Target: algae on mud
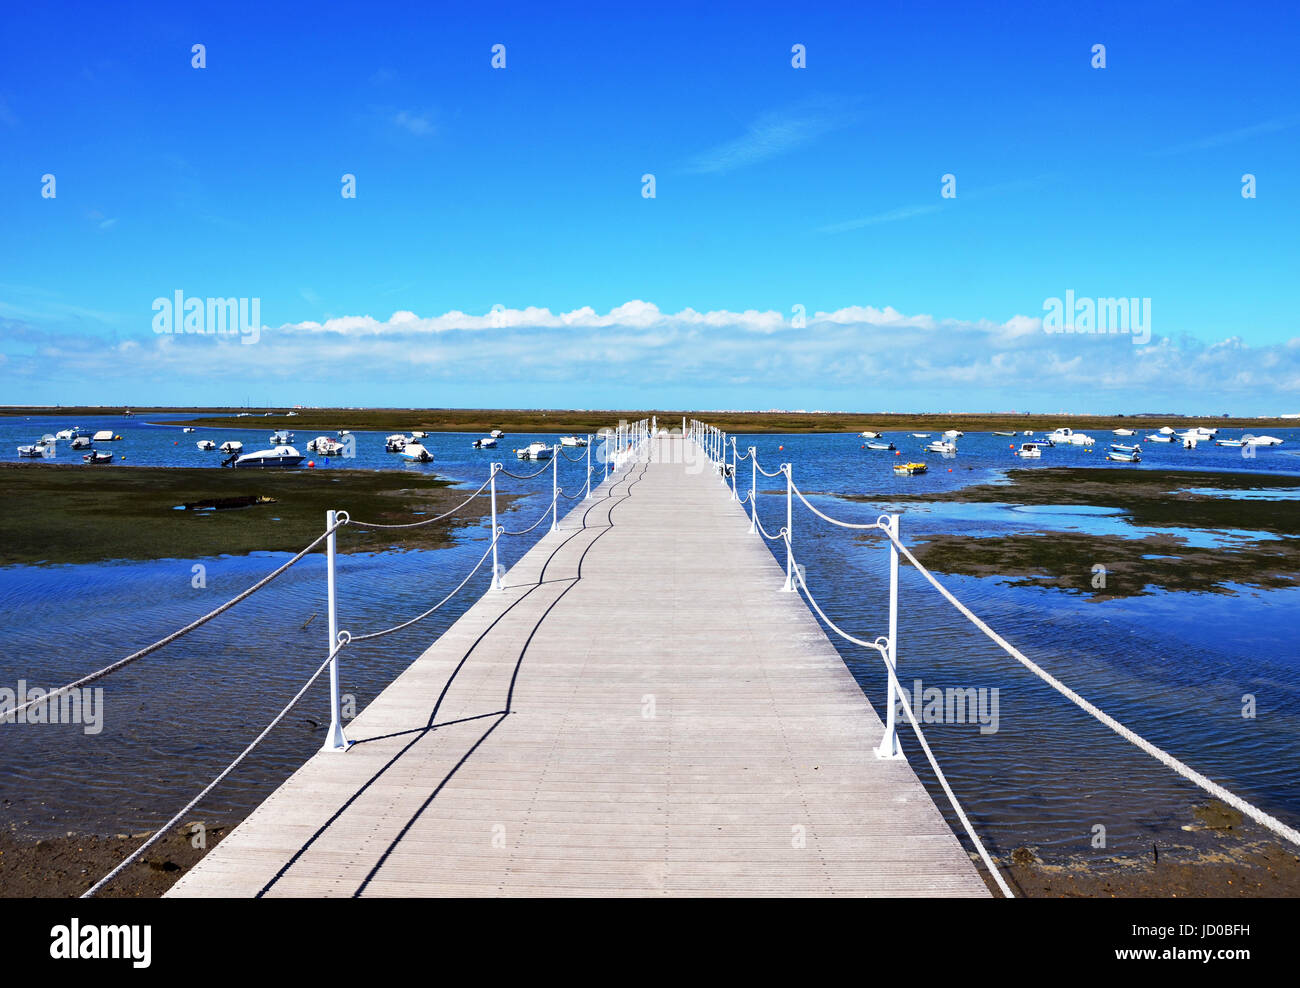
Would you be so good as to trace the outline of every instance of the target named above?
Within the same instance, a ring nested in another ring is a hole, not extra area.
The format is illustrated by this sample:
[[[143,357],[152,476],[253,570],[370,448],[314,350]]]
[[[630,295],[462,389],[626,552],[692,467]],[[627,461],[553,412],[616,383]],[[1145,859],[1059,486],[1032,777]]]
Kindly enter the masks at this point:
[[[326,509],[347,509],[355,519],[386,523],[418,521],[415,512],[438,515],[465,499],[470,492],[451,488],[451,482],[408,472],[347,470],[227,471],[198,468],[124,467],[89,469],[69,464],[0,464],[0,565],[43,563],[83,563],[122,559],[188,558],[259,551],[298,551],[323,532]],[[338,540],[339,552],[373,551],[388,548],[434,548],[446,545],[454,528],[478,524],[489,508],[484,496],[449,519],[412,529],[378,530],[352,524]],[[248,497],[275,498],[243,508],[215,510],[185,509],[186,504]],[[499,511],[513,498],[498,494]]]
[[[1157,530],[1140,537],[1047,531],[991,536],[943,534],[924,536],[911,549],[925,567],[947,574],[1002,577],[1014,585],[1054,587],[1087,594],[1094,600],[1142,595],[1157,590],[1231,593],[1236,585],[1274,589],[1300,585],[1300,507],[1293,499],[1238,498],[1200,491],[1266,490],[1281,493],[1300,489],[1300,477],[1250,473],[1167,470],[1124,471],[1101,468],[1010,469],[1007,484],[983,484],[943,493],[898,493],[888,499],[899,504],[925,502],[1010,503],[1021,505],[1078,505],[1119,509],[1135,527]],[[1279,538],[1264,540],[1242,539],[1212,548],[1190,545],[1179,529],[1264,532]],[[1105,566],[1105,581],[1096,581],[1093,564]],[[850,495],[849,499],[875,502],[880,498]]]

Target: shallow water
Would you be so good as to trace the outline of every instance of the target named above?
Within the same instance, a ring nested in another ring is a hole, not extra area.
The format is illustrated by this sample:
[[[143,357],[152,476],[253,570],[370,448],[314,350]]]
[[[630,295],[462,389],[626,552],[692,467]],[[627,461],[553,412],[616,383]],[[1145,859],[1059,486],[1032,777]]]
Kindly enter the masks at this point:
[[[1162,593],[1099,602],[1051,588],[1009,586],[999,578],[943,577],[955,594],[1036,662],[1125,723],[1206,774],[1288,821],[1300,820],[1300,649],[1293,626],[1300,591],[1241,588],[1237,595]],[[103,733],[88,736],[76,725],[0,729],[0,806],[5,824],[28,834],[148,829],[179,808],[261,729],[325,656],[323,560],[314,556],[209,626],[104,680],[106,711]],[[1179,830],[1202,794],[1043,685],[965,621],[910,569],[902,570],[898,670],[904,685],[998,689],[998,731],[984,734],[975,723],[925,724],[926,736],[975,825],[997,854],[1027,843],[1061,856],[1092,852],[1093,825],[1106,826],[1106,854],[1144,851],[1153,839],[1196,841]],[[210,609],[278,565],[283,553],[205,559],[206,586],[195,588],[191,559],[97,565],[0,568],[0,685],[55,686],[153,640]],[[895,478],[892,454],[862,450],[855,436],[748,436],[767,470],[788,459],[801,489],[866,494],[876,503],[812,496],[819,509],[846,521],[874,521],[895,491],[938,490],[1002,479],[1005,467],[1104,463],[1081,449],[1059,448],[1028,464],[1012,458],[1002,437],[966,436],[955,462],[929,456],[931,475]],[[440,550],[344,555],[339,558],[340,624],[357,633],[387,626],[421,611],[457,584],[488,545],[485,524],[461,532],[455,545]],[[887,631],[887,552],[879,538],[833,528],[795,502],[795,548],[820,605],[847,631],[869,639]],[[903,506],[904,540],[935,531],[987,535],[1024,531],[1116,532],[1132,538],[1159,531],[1215,547],[1251,539],[1258,533],[1136,528],[1113,509],[942,503]],[[247,812],[320,745],[325,696],[324,680],[198,812],[197,818],[231,818]],[[481,571],[452,603],[416,628],[346,650],[345,687],[361,709],[484,589],[489,576]],[[437,459],[426,471],[477,486],[492,458],[523,472],[509,450],[533,437],[507,437],[496,454],[472,451],[467,435],[438,434],[425,441]],[[179,431],[114,418],[130,462],[215,463],[213,456],[179,446]],[[1171,465],[1300,473],[1300,460],[1263,449],[1249,462],[1235,450],[1164,448]],[[878,658],[837,641],[846,662],[882,713],[885,682]],[[759,509],[770,531],[784,523],[785,497],[778,480],[759,480]],[[502,521],[511,530],[530,526],[550,500],[545,490],[520,500]],[[376,432],[347,466],[391,467]],[[501,560],[509,566],[546,529],[544,524],[529,536],[504,541]],[[946,804],[914,742],[906,733],[903,746],[942,806]],[[586,464],[562,461],[561,484],[577,490]],[[910,458],[922,441],[890,436]],[[23,442],[55,429],[27,423]],[[1241,716],[1246,694],[1255,697],[1256,717]],[[738,481],[743,496],[751,473],[742,461]]]

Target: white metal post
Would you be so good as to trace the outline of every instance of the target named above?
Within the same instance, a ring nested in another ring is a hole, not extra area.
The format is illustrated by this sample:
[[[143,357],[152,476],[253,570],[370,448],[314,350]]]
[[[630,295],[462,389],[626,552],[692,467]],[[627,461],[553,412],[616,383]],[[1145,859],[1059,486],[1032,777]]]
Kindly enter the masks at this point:
[[[558,443],[552,446],[553,480],[552,521],[551,532],[558,530],[558,517],[557,513],[558,509],[558,467],[560,446]]]
[[[500,579],[500,572],[498,562],[497,504],[495,475],[503,467],[502,463],[491,463],[490,484],[491,516],[492,552],[492,574],[491,589],[496,590],[504,589]]]
[[[786,463],[781,465],[787,477],[787,520],[785,537],[787,552],[786,583],[782,590],[789,592],[796,592],[793,569],[792,534],[792,503],[793,497],[792,464]]]
[[[887,715],[885,732],[880,745],[876,750],[877,757],[895,759],[903,757],[897,738],[896,727],[896,709],[898,702],[898,694],[895,685],[897,674],[896,660],[898,601],[898,582],[899,556],[894,539],[898,539],[900,529],[898,513],[889,516],[890,554],[889,631],[886,652],[886,661],[890,672],[887,695]]]
[[[738,500],[736,488],[736,442],[734,434],[731,438],[731,452],[732,456],[731,467],[731,500]]]
[[[587,447],[586,464],[587,470],[584,500],[589,499],[591,495],[591,480],[592,474],[591,453],[595,436],[588,433],[587,440]]]
[[[338,654],[338,637],[336,595],[336,540],[335,536],[336,512],[332,509],[326,511],[326,522],[328,534],[326,544],[327,570],[327,621],[329,640],[329,650],[333,657],[330,662],[330,725],[322,750],[346,750],[349,743],[342,728]]]
[[[751,461],[752,473],[750,497],[751,509],[751,524],[749,530],[751,534],[757,533],[756,510],[756,487],[757,477],[756,454],[756,447],[750,446],[748,450]]]

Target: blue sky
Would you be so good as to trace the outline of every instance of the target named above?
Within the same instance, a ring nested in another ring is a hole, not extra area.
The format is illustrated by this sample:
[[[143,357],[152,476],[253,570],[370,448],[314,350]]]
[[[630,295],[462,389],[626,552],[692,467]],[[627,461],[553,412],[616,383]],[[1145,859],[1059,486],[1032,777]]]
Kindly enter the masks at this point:
[[[809,13],[788,5],[743,4],[700,14],[662,3],[613,12],[580,5],[364,5],[360,7],[137,4],[101,9],[55,4],[9,11],[0,45],[0,403],[215,403],[1087,411],[1300,412],[1300,329],[1293,292],[1300,266],[1300,76],[1293,50],[1300,14],[1286,4],[1221,8],[1196,3],[836,6]],[[1043,333],[1044,301],[1065,295],[1152,299],[1152,340]],[[262,325],[256,346],[213,335],[154,333],[154,298],[258,297]],[[340,196],[342,174],[356,175],[357,198]],[[207,68],[191,68],[192,44],[205,44]],[[1256,175],[1257,198],[1242,198],[1242,174]],[[955,175],[957,198],[940,197],[942,175]],[[807,68],[791,67],[793,44],[806,45]],[[1106,45],[1106,68],[1091,68],[1092,45]],[[496,43],[506,44],[506,69],[489,66]],[[42,175],[55,175],[57,197],[41,198]],[[645,173],[655,175],[655,199],[641,195]]]

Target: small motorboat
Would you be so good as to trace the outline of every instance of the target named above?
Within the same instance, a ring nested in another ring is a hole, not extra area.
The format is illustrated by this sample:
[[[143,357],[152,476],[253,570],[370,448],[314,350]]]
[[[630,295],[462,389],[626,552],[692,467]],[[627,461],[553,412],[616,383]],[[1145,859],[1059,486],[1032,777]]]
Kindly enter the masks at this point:
[[[343,444],[328,436],[318,436],[310,441],[307,445],[308,451],[319,453],[323,455],[337,455],[341,453],[344,448]]]
[[[412,439],[422,439],[427,437],[427,433],[423,431],[412,431],[411,436]]]
[[[1123,452],[1112,450],[1107,453],[1106,459],[1115,462],[1138,463],[1141,461],[1141,456],[1139,451],[1135,450],[1131,452]]]
[[[406,447],[408,440],[406,436],[402,434],[394,434],[387,437],[385,441],[385,450],[391,453],[396,452],[400,452]]]
[[[216,449],[216,444],[213,440],[206,440],[197,441],[196,446],[199,450],[206,451],[210,451]]]
[[[517,457],[522,460],[544,460],[551,459],[553,452],[552,447],[540,442],[535,442],[524,448],[515,450]]]
[[[994,431],[992,435],[1003,437],[1013,437],[1016,433],[1013,431]]]
[[[1113,435],[1120,436],[1133,436],[1135,433],[1133,429],[1113,429]]]
[[[1246,441],[1241,439],[1216,439],[1213,443],[1217,446],[1222,447],[1239,448],[1247,445]]]
[[[304,457],[291,445],[281,444],[269,449],[256,451],[238,456],[231,465],[235,468],[263,468],[294,467],[299,465]]]
[[[1158,431],[1159,434],[1164,435],[1171,436],[1176,432],[1172,427],[1164,426],[1166,427],[1161,427]]]
[[[351,434],[350,430],[345,429],[337,430],[337,436],[340,438]]]
[[[944,440],[936,440],[924,446],[927,451],[949,456],[957,454],[957,447],[954,443]]]
[[[1248,436],[1243,438],[1246,445],[1253,446],[1279,446],[1283,444],[1283,440],[1279,438],[1268,436],[1256,437]]]
[[[1109,448],[1113,451],[1125,453],[1131,453],[1140,451],[1140,445],[1111,444]]]
[[[286,431],[278,431],[271,434],[268,441],[271,446],[289,446],[294,440],[294,433]]]
[[[909,476],[927,473],[928,467],[924,462],[908,462],[895,464],[892,471],[897,475]]]
[[[881,436],[879,433],[870,431],[864,431],[859,434],[860,438],[871,440],[872,439],[877,439]]]
[[[1175,441],[1175,437],[1171,434],[1150,434],[1145,437],[1147,442],[1171,443]]]
[[[425,448],[421,443],[415,442],[408,442],[400,452],[400,455],[409,460],[423,463],[432,462],[434,458],[432,453]]]
[[[561,437],[560,445],[572,448],[585,448],[588,444],[585,438],[570,436]]]
[[[490,436],[474,440],[473,447],[477,449],[488,449],[497,447],[497,439]]]
[[[114,434],[111,430],[102,430],[94,433],[92,437],[93,442],[119,441],[122,439],[121,435]]]
[[[94,450],[83,456],[83,462],[91,464],[107,463],[112,461],[113,457],[113,453],[105,451],[99,451]]]
[[[1021,444],[1020,448],[1015,451],[1015,456],[1023,458],[1041,458],[1042,452],[1040,444],[1031,442]]]
[[[72,449],[87,449],[91,447],[92,443],[90,438],[86,436],[78,436],[73,438],[70,445]]]
[[[185,433],[193,433],[196,431],[195,427],[183,427],[182,432]]]
[[[76,438],[80,431],[76,428],[70,428],[68,429],[61,430],[55,434],[55,438],[58,440],[68,441]]]
[[[1024,430],[1021,434],[1024,436],[1033,436],[1033,430]]]
[[[891,442],[869,442],[865,444],[867,448],[872,450],[887,451],[891,451],[896,449],[896,445]]]
[[[951,440],[964,437],[964,433],[958,430],[948,430],[943,433],[944,438]]]
[[[18,446],[17,451],[20,457],[33,458],[45,457],[53,455],[55,448],[52,442],[48,444],[42,441],[35,444]]]
[[[240,454],[243,450],[243,445],[241,441],[226,441],[220,445],[219,450],[224,454]]]
[[[502,438],[505,434],[502,430],[498,429],[494,429],[490,431],[490,436],[493,438],[498,439]]]
[[[1075,433],[1070,427],[1060,427],[1053,431],[1048,437],[1054,444],[1089,446],[1095,445],[1092,437],[1082,433]]]
[[[1184,449],[1196,449],[1198,445],[1200,437],[1185,435],[1180,437],[1182,441],[1182,445]]]
[[[912,437],[920,439],[926,439],[930,438],[931,434],[929,433],[911,433]]]

